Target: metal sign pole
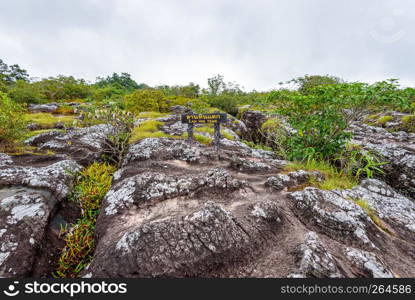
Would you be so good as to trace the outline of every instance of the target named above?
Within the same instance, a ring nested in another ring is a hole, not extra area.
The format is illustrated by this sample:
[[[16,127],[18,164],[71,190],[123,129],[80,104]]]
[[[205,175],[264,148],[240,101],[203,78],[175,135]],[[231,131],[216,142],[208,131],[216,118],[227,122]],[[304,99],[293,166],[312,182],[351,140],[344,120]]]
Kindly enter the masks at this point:
[[[190,123],[189,122],[187,129],[188,137],[187,141],[189,142],[193,142],[194,140],[193,131],[194,133],[194,124]]]
[[[217,152],[218,150],[219,152],[220,141],[221,137],[220,130],[220,123],[215,123],[214,126],[214,144]]]

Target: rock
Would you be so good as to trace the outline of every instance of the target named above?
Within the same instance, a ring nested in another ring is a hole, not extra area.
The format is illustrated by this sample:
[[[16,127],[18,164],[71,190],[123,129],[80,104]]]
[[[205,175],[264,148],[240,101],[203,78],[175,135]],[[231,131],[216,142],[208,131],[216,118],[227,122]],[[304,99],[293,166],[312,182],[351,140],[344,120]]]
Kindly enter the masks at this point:
[[[21,187],[19,188],[6,188],[0,189],[0,235],[1,239],[0,246],[0,277],[19,278],[30,276],[32,272],[38,249],[43,242],[45,231],[48,224],[48,220],[58,200],[48,191]]]
[[[200,160],[201,156],[200,151],[200,147],[196,145],[192,145],[182,140],[176,140],[164,138],[147,138],[142,140],[138,143],[131,146],[124,161],[124,166],[130,163],[137,161],[150,160],[148,159],[159,160],[178,159],[191,162],[196,162]]]
[[[323,191],[316,188],[307,187],[302,191],[291,193],[289,196],[293,204],[292,210],[302,222],[338,241],[349,244],[354,244],[371,249],[376,249],[382,245],[382,240],[378,236],[382,234],[363,209],[352,201],[344,198],[334,191]]]
[[[315,232],[309,232],[306,236],[304,243],[298,245],[295,251],[297,266],[297,270],[288,277],[297,278],[341,278],[345,277],[344,273],[338,265],[335,258],[331,255]]]
[[[12,158],[8,155],[3,153],[0,153],[0,167],[1,167],[12,164],[13,162]]]
[[[162,131],[170,135],[177,136],[181,136],[185,133],[187,132],[187,124],[185,124],[180,121],[177,121],[171,124],[163,125],[161,128]]]
[[[360,185],[350,190],[342,191],[342,197],[365,201],[381,220],[389,224],[390,230],[393,230],[394,234],[399,235],[402,239],[415,242],[415,203],[407,198],[397,193],[390,186],[379,180],[373,179],[369,179],[363,181]]]
[[[57,122],[54,126],[54,128],[59,129],[65,129],[65,123],[63,122]]]
[[[30,130],[34,131],[35,130],[40,130],[41,128],[41,126],[39,124],[35,123],[30,123],[27,125],[27,129]]]
[[[353,266],[357,267],[360,271],[355,275],[359,277],[382,278],[394,278],[393,272],[389,268],[379,257],[373,253],[352,248],[347,247],[344,252],[347,258]]]
[[[28,110],[32,112],[39,112],[50,113],[54,112],[59,108],[59,104],[55,103],[49,103],[47,104],[29,104],[28,106]]]
[[[40,248],[44,245],[46,231],[49,225],[49,221],[61,202],[66,198],[71,188],[75,172],[82,168],[72,160],[63,160],[54,162],[57,158],[50,158],[52,162],[48,165],[41,161],[42,157],[35,157],[40,165],[16,165],[23,158],[16,158],[14,164],[8,164],[0,167],[0,233],[1,237],[0,248],[0,277],[9,277],[18,278],[30,276],[34,273],[35,261],[39,258]]]
[[[234,169],[237,170],[244,172],[268,172],[274,169],[275,171],[277,166],[272,166],[266,163],[260,161],[256,161],[252,159],[248,159],[235,156],[231,159],[229,166]]]
[[[190,113],[193,111],[190,108],[178,105],[174,106],[173,105],[170,109],[172,113],[177,115],[182,114]]]
[[[268,209],[258,217],[248,213],[246,218],[238,218],[220,206],[212,202],[208,202],[200,208],[182,217],[171,217],[140,223],[132,224],[125,230],[105,236],[111,240],[101,239],[93,260],[87,272],[92,277],[202,277],[219,276],[229,268],[254,259],[255,254],[264,244],[263,237],[273,235],[272,228],[278,225],[278,210],[273,206],[261,207]]]
[[[389,184],[403,194],[415,201],[415,134],[411,134],[403,132],[399,132],[391,133],[382,128],[370,126],[365,124],[360,124],[356,123],[351,125],[350,129],[354,136],[352,143],[360,145],[365,149],[382,155],[387,164],[381,167],[385,173],[381,177]]]
[[[274,189],[278,191],[288,187],[288,188],[302,185],[308,182],[312,179],[319,181],[324,180],[325,175],[320,172],[316,171],[309,172],[302,170],[300,170],[295,172],[291,172],[287,174],[279,174],[275,176],[269,177],[265,183],[265,185]]]
[[[50,165],[38,167],[28,166],[14,166],[10,165],[0,168],[0,186],[23,186],[38,189],[45,189],[49,191],[59,200],[60,200],[66,197],[73,180],[75,172],[80,170],[81,168],[76,162],[69,160],[64,160],[57,162]]]
[[[106,215],[112,215],[118,213],[123,209],[127,209],[133,205],[139,206],[143,202],[164,200],[175,197],[187,195],[194,192],[200,192],[203,190],[214,190],[233,191],[244,186],[243,182],[233,179],[224,169],[212,169],[204,175],[197,175],[177,177],[155,172],[145,172],[123,180],[115,185],[108,193],[103,202],[102,206]]]
[[[267,120],[268,116],[267,116],[263,113],[259,111],[255,111],[247,110],[249,111],[244,111],[241,116],[241,121],[245,124],[246,130],[245,134],[241,137],[244,139],[250,141],[257,142],[257,143],[261,141],[262,139],[261,134],[260,136],[259,130],[264,122]]]

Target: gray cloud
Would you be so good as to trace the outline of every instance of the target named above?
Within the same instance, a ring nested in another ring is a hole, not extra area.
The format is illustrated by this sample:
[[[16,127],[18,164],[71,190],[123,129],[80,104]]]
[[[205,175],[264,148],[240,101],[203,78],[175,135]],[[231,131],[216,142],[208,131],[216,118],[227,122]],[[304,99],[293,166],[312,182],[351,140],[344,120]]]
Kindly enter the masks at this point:
[[[17,63],[29,70],[31,75],[41,77],[60,74],[71,75],[93,80],[98,76],[124,71],[132,74],[137,81],[152,84],[184,84],[193,81],[204,85],[207,78],[217,73],[223,74],[227,80],[237,81],[247,88],[270,89],[277,86],[278,82],[306,74],[332,74],[349,80],[372,81],[400,77],[405,85],[415,84],[415,61],[412,57],[415,41],[413,30],[415,23],[414,1],[372,0],[367,1],[315,0],[204,1],[154,0],[150,1],[132,0],[36,0],[3,1],[0,10],[0,57],[9,63]]]

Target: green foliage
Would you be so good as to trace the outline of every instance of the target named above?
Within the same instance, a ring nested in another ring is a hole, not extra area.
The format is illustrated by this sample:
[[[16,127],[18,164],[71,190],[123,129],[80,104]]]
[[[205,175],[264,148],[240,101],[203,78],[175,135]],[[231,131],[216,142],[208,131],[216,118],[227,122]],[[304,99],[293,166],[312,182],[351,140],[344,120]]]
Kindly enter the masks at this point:
[[[107,78],[98,77],[96,81],[95,86],[99,88],[107,88],[109,87],[114,89],[121,90],[132,91],[136,89],[144,88],[147,86],[137,84],[137,82],[132,79],[130,74],[126,73],[121,73],[120,75],[116,73],[114,73],[110,76],[105,77]]]
[[[367,150],[363,150],[359,145],[348,144],[343,151],[340,152],[335,159],[335,161],[339,166],[342,170],[350,176],[353,176],[357,179],[364,177],[367,178],[373,178],[377,174],[383,174],[384,172],[380,167],[388,163],[383,161],[382,161],[380,156]]]
[[[153,112],[142,112],[137,115],[138,120],[139,119],[143,119],[148,118],[154,119],[164,117],[168,115],[167,113]]]
[[[130,144],[136,143],[136,142],[146,138],[179,138],[176,136],[172,136],[167,134],[160,130],[160,127],[165,123],[154,120],[146,120],[142,122],[138,125],[138,126],[133,129],[131,137],[129,141]]]
[[[22,69],[19,65],[16,64],[8,66],[3,60],[0,59],[0,82],[2,82],[8,85],[12,84],[17,81],[21,80],[26,81],[28,81],[29,77],[29,76],[26,70]]]
[[[187,84],[189,85],[184,86],[174,85],[175,86],[162,85],[155,87],[156,90],[160,90],[161,91],[167,96],[180,96],[186,98],[196,98],[199,96],[200,92],[200,86],[196,84],[192,83]]]
[[[342,113],[342,107],[338,105],[330,99],[324,99],[314,96],[296,96],[291,98],[291,102],[284,104],[284,106],[278,109],[277,112],[286,116],[288,121],[298,132],[289,136],[286,141],[286,148],[287,158],[291,160],[305,160],[312,159],[325,160],[333,158],[340,150],[349,139],[351,135],[345,131],[348,124]]]
[[[144,112],[149,112],[153,111],[158,112],[165,112],[165,96],[162,91],[148,90],[137,90],[131,94],[125,96],[124,100],[125,104],[125,108],[130,111],[135,113]]]
[[[315,87],[327,85],[332,85],[337,84],[342,82],[343,81],[339,78],[333,76],[327,75],[322,76],[320,75],[306,75],[303,77],[299,77],[291,80],[289,83],[293,83],[297,85],[298,87],[298,91],[301,93],[306,95],[311,93]]]
[[[393,117],[391,116],[383,116],[379,118],[375,123],[375,125],[379,126],[383,126],[384,125],[388,122],[392,121],[393,119]]]
[[[406,115],[408,116],[403,116],[401,121],[402,123],[402,129],[409,132],[415,132],[415,115]]]
[[[27,124],[24,118],[24,111],[23,107],[16,103],[4,94],[0,92],[0,151],[4,151],[12,149],[17,140],[21,139],[27,132],[26,128]]]
[[[207,125],[205,126],[195,127],[194,130],[194,132],[202,132],[207,133],[212,136],[214,135],[214,127],[212,126]],[[235,138],[234,136],[226,132],[225,130],[221,129],[220,134],[227,139],[232,140],[236,139]]]
[[[94,236],[96,220],[98,215],[102,200],[111,186],[113,174],[117,168],[107,163],[100,164],[96,162],[79,173],[75,185],[71,198],[78,204],[81,209],[81,217],[70,230],[62,229],[60,234],[64,236],[65,246],[58,261],[58,265],[53,275],[58,278],[73,278],[78,277],[80,273],[90,262],[92,258],[94,247]]]
[[[171,107],[179,105],[188,107],[196,111],[206,108],[209,106],[201,100],[192,98],[186,98],[182,96],[167,96],[160,90],[136,90],[136,91],[124,97],[124,105],[127,110],[135,113],[146,112],[158,112],[165,113],[169,112]]]
[[[204,145],[210,145],[213,141],[214,140],[210,137],[202,134],[196,133],[193,134],[194,140],[195,140],[200,143]],[[183,134],[182,138],[186,139],[188,138],[188,134],[186,133],[184,134]]]
[[[18,80],[9,88],[8,93],[11,99],[19,103],[42,103],[46,101],[46,98],[42,92],[39,85],[28,82],[24,80]]]
[[[309,185],[325,190],[344,189],[350,189],[357,185],[358,183],[356,179],[335,168],[334,166],[329,163],[325,161],[319,161],[311,159],[306,162],[293,162],[286,166],[285,171],[290,172],[301,170],[310,171],[318,171],[325,176],[325,180],[320,181],[313,179],[310,181]]]
[[[34,83],[32,83],[40,89],[42,94],[46,100],[50,101],[67,100],[79,98],[84,98],[88,97],[91,93],[91,89],[89,85],[82,79],[76,79],[71,76],[63,76],[62,75],[55,77],[50,77]]]

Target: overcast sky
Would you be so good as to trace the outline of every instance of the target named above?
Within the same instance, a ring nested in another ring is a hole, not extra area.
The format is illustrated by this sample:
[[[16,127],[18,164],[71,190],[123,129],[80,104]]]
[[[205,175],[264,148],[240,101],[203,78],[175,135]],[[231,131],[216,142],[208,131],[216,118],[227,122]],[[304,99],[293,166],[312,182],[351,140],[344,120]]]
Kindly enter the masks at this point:
[[[90,80],[116,72],[129,72],[136,81],[151,84],[186,84],[192,81],[206,86],[206,79],[217,73],[224,75],[227,81],[236,81],[247,89],[269,89],[277,87],[279,82],[307,74],[330,74],[352,81],[373,81],[400,77],[402,84],[415,86],[415,2],[410,0],[257,0],[253,1],[239,0],[86,0],[0,0],[0,58],[9,64],[17,63],[29,71],[30,76],[44,77],[62,74]]]

